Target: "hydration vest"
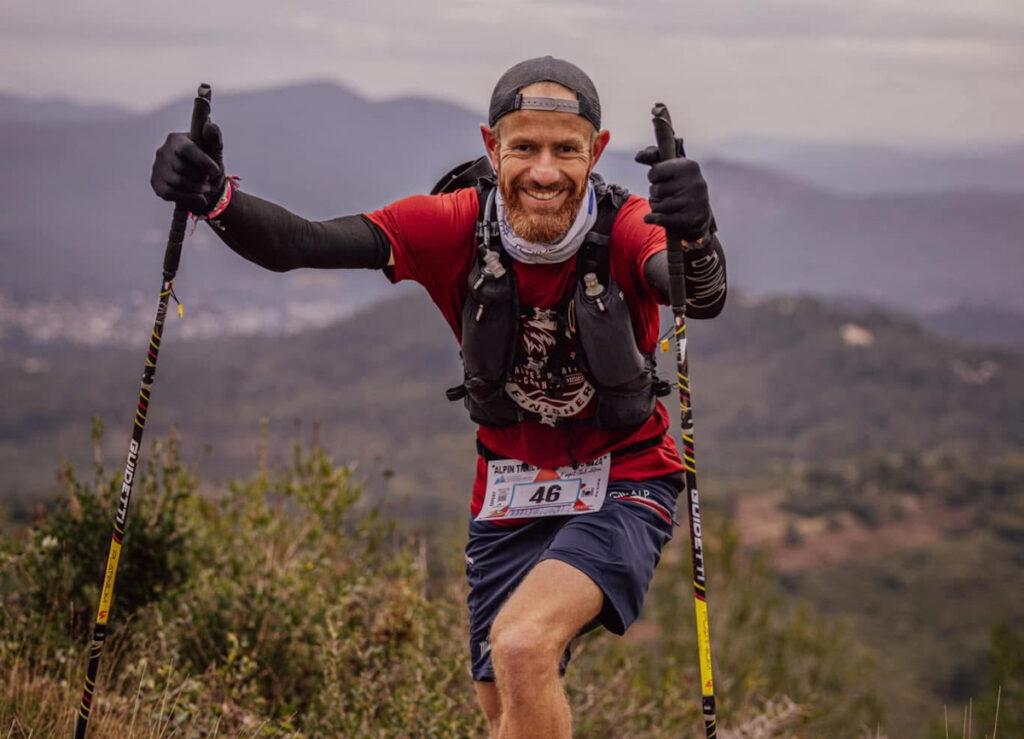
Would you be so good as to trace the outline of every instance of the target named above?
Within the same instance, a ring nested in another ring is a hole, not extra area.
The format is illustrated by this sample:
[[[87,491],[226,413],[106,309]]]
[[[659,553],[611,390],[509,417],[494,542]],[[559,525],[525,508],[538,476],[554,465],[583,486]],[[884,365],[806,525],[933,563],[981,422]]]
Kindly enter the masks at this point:
[[[521,317],[532,309],[521,306],[512,261],[501,242],[495,206],[496,180],[488,158],[483,157],[450,170],[432,189],[431,195],[471,186],[476,188],[480,207],[476,228],[477,256],[468,276],[468,294],[462,310],[462,354],[464,382],[446,392],[449,401],[463,400],[473,421],[483,426],[506,427],[530,418],[556,426],[584,423],[614,431],[633,431],[645,422],[655,410],[656,397],[671,393],[670,385],[656,377],[654,354],[639,351],[624,294],[611,277],[609,255],[610,233],[618,211],[629,195],[626,189],[605,183],[599,175],[591,174],[598,211],[596,223],[586,235],[578,253],[575,279],[554,312],[559,335],[567,332],[573,338],[581,371],[596,393],[595,416],[584,420],[556,417],[526,410],[509,395],[505,386],[512,374],[520,341]],[[556,395],[566,378],[551,373],[544,381],[547,395]],[[556,339],[555,351],[563,351],[567,342]]]

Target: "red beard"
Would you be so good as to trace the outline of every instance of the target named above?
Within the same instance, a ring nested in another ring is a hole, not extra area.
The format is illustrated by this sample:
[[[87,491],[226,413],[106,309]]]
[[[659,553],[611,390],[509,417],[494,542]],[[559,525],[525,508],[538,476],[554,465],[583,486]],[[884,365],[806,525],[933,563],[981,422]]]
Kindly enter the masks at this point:
[[[531,184],[526,174],[521,175],[514,181],[510,183],[503,179],[499,174],[499,186],[505,205],[507,220],[518,236],[530,242],[541,244],[551,244],[557,242],[570,228],[578,212],[582,199],[586,193],[586,188],[580,188],[573,180],[566,179],[554,186],[540,187]],[[530,189],[545,192],[564,189],[568,190],[565,202],[558,210],[547,213],[530,213],[522,204],[520,198],[522,187],[526,184],[530,184]]]

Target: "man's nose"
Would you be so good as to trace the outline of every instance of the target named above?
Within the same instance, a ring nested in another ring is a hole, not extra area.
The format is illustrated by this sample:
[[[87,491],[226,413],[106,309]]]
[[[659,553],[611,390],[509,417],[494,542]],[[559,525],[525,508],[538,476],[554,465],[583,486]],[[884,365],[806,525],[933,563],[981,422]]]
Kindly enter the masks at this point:
[[[532,164],[530,172],[531,179],[539,186],[546,187],[553,185],[559,182],[561,176],[552,153],[547,150],[541,150]]]

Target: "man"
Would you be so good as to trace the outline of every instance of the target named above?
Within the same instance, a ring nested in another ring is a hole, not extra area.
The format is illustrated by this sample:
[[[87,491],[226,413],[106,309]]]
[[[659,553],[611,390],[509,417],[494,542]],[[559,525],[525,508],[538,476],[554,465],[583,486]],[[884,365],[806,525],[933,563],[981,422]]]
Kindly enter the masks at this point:
[[[466,373],[463,385],[448,392],[452,399],[462,399],[478,424],[478,459],[466,553],[472,674],[493,737],[569,737],[572,719],[561,681],[573,638],[601,624],[619,635],[637,618],[663,546],[670,540],[683,467],[669,429],[668,413],[655,396],[667,390],[652,371],[659,324],[658,305],[669,300],[664,226],[679,232],[693,245],[687,254],[688,314],[709,319],[720,311],[725,299],[725,265],[700,168],[685,157],[660,163],[654,146],[639,152],[636,160],[650,166],[650,201],[605,185],[592,171],[611,138],[600,126],[600,103],[592,81],[577,66],[545,56],[509,68],[496,84],[482,138],[493,174],[443,194],[407,197],[372,213],[313,223],[238,190],[223,173],[220,129],[209,123],[203,133],[204,153],[183,134],[171,134],[157,153],[151,181],[156,194],[207,214],[220,238],[243,257],[278,272],[299,267],[383,269],[391,281],[413,279],[425,286],[461,344]]]

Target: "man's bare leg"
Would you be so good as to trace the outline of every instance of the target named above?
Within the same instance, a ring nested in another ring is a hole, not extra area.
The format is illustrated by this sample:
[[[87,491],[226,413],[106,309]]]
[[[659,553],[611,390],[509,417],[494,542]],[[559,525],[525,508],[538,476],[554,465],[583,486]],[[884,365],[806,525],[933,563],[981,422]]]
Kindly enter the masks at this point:
[[[499,693],[494,682],[476,681],[475,685],[478,698],[488,722],[489,736],[493,739],[498,739],[502,711]]]
[[[603,593],[594,582],[579,570],[562,561],[550,559],[537,563],[497,614],[490,633],[500,716],[499,739],[568,739],[571,735],[571,715],[558,669],[559,662],[566,647],[582,627],[598,615],[603,605]]]

